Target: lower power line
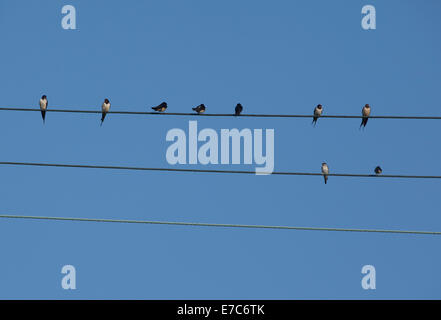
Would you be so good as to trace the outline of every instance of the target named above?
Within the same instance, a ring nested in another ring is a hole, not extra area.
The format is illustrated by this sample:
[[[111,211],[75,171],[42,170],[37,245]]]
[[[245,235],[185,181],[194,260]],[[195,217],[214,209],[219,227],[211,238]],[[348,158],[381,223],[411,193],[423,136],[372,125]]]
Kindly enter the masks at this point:
[[[179,222],[159,221],[137,220],[107,219],[80,218],[64,217],[31,216],[12,215],[0,215],[0,218],[7,219],[41,220],[65,221],[76,222],[93,222],[114,223],[137,224],[164,225],[200,227],[212,227],[231,228],[254,229],[292,230],[305,231],[322,231],[345,232],[372,233],[397,234],[428,235],[435,235],[440,236],[441,232],[435,231],[423,231],[401,230],[373,229],[336,228],[305,227],[287,226],[252,225],[232,224],[197,223],[195,222]]]
[[[238,170],[227,170],[205,169],[193,169],[171,168],[136,167],[124,166],[85,165],[75,164],[46,163],[24,162],[12,162],[0,161],[0,165],[23,166],[52,167],[74,168],[93,169],[123,170],[142,171],[151,171],[174,172],[212,173],[246,174],[256,174],[256,171]],[[391,175],[359,174],[332,173],[329,173],[328,176],[343,177],[389,178],[426,179],[441,179],[441,176],[435,175]],[[270,174],[275,175],[307,176],[323,176],[323,173],[303,172],[279,172],[275,171]]]

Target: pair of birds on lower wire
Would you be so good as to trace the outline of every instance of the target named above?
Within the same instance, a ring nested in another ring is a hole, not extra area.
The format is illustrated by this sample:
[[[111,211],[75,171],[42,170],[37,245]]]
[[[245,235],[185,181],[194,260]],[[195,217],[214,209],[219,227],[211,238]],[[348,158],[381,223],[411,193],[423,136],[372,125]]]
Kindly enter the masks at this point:
[[[368,119],[370,115],[371,111],[369,104],[366,104],[362,109],[362,121],[360,125],[360,129],[362,126],[363,128],[367,125]],[[314,114],[312,124],[315,126],[319,117],[322,115],[323,110],[323,106],[320,104],[316,106],[314,110]]]
[[[328,163],[323,162],[321,168],[322,173],[324,177],[324,183],[327,184],[328,176],[329,172],[329,168],[327,164]],[[377,166],[374,170],[374,171],[376,175],[380,175],[382,172],[382,170],[380,166]]]
[[[153,110],[159,112],[164,112],[167,108],[168,107],[166,102],[162,102],[161,104],[155,107],[152,107]],[[206,109],[206,106],[203,104],[201,104],[196,107],[192,108],[192,110],[193,110],[199,114],[204,113]],[[235,108],[235,116],[239,116],[243,110],[243,106],[239,103],[238,103]]]

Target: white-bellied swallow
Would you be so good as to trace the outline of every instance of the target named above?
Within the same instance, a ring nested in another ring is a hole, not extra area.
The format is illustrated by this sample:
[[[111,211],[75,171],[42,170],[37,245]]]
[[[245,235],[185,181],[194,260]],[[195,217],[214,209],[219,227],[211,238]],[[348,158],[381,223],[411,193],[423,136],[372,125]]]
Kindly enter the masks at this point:
[[[235,108],[235,116],[239,116],[243,110],[243,106],[239,103],[238,103]]]
[[[199,106],[193,108],[191,108],[199,114],[204,113],[206,109],[205,105],[204,104],[200,104]]]
[[[324,181],[326,185],[327,183],[329,171],[328,165],[324,162],[323,161],[321,168],[322,173],[324,176]]]
[[[363,107],[362,112],[362,121],[360,127],[361,128],[362,126],[365,127],[368,121],[369,116],[371,111],[369,104],[367,104]]]
[[[382,172],[382,168],[379,166],[378,166],[374,169],[376,170],[374,170],[376,175],[380,175]]]
[[[152,107],[153,110],[159,112],[164,112],[167,108],[168,107],[166,102],[162,102],[161,104],[155,107]]]
[[[102,111],[101,126],[106,116],[107,112],[109,112],[110,108],[111,105],[109,100],[106,98],[103,103],[102,106]]]
[[[321,104],[319,104],[315,107],[314,112],[314,114],[312,124],[314,124],[314,126],[315,126],[318,119],[322,114],[323,110],[323,108]]]
[[[45,122],[45,118],[46,112],[48,105],[47,95],[43,95],[40,100],[39,103],[42,117],[43,121],[44,124]]]

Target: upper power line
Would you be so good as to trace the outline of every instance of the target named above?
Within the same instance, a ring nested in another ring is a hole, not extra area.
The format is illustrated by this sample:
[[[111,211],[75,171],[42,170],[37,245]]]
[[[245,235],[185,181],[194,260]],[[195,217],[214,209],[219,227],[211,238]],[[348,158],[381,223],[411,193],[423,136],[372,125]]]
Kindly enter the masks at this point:
[[[251,174],[255,175],[256,171],[238,170],[226,170],[204,169],[193,169],[171,168],[138,167],[124,166],[115,166],[93,165],[70,164],[50,163],[20,162],[12,162],[0,161],[0,165],[28,166],[49,167],[77,168],[92,169],[124,170],[139,171],[149,171],[172,172],[182,172],[203,173],[238,174]],[[441,179],[441,176],[437,175],[402,175],[398,174],[394,175],[364,174],[340,173],[326,173],[325,176],[346,177],[380,178],[396,178],[419,179]],[[284,172],[276,171],[271,173],[273,175],[304,176],[323,176],[323,173],[309,172]]]
[[[129,115],[151,115],[174,116],[194,116],[217,117],[239,117],[284,118],[315,118],[314,114],[309,115],[303,114],[252,114],[242,113],[238,115],[234,113],[188,113],[166,112],[153,112],[131,111],[107,111],[106,114]],[[418,120],[441,120],[441,116],[400,116],[396,115],[392,116],[385,115],[383,116],[380,115],[376,116],[369,116],[370,119],[385,119]],[[102,114],[102,111],[94,110],[57,109],[48,109],[44,112],[67,113],[100,114]],[[356,119],[365,118],[363,115],[320,115],[319,118],[350,119]],[[0,107],[0,111],[21,111],[40,112],[40,109],[32,108],[24,108]]]

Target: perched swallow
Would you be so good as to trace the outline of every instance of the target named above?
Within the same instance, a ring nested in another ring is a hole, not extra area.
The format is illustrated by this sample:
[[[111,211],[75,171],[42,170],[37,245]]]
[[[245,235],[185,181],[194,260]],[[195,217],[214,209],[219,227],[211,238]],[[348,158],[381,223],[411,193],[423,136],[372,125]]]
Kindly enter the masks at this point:
[[[321,104],[320,104],[316,106],[314,110],[314,115],[312,123],[315,126],[318,119],[321,115],[323,111],[323,108]]]
[[[102,110],[101,127],[102,125],[102,124],[106,116],[107,112],[109,112],[110,108],[111,105],[109,100],[106,98],[103,103],[102,106]]]
[[[239,103],[238,103],[235,108],[235,115],[238,116],[240,115],[243,110],[243,106]]]
[[[376,176],[377,175],[380,175],[382,172],[382,170],[380,166],[377,166],[374,171],[375,171]]]
[[[324,181],[326,185],[327,183],[329,171],[328,165],[324,162],[323,161],[321,168],[321,170],[324,176]]]
[[[48,101],[46,95],[43,95],[40,100],[39,102],[42,116],[43,121],[45,124],[45,118],[46,112],[48,105]]]
[[[200,104],[200,105],[194,108],[191,108],[199,114],[204,113],[206,109],[206,108],[204,104]]]
[[[161,104],[155,107],[153,107],[151,108],[155,111],[161,112],[164,112],[167,108],[168,107],[166,102],[162,102]]]
[[[369,104],[367,104],[363,107],[362,112],[362,117],[363,115],[362,121],[360,127],[361,128],[362,126],[365,127],[368,121],[369,116],[371,111]]]

